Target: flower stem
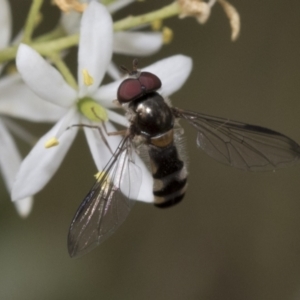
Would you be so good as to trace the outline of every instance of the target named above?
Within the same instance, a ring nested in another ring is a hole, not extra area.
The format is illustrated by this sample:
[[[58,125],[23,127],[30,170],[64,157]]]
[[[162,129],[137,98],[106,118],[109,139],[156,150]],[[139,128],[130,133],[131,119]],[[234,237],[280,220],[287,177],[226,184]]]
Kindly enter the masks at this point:
[[[0,51],[0,64],[13,59],[15,58],[17,51],[17,47],[19,46],[11,46],[13,47],[9,47],[4,49]]]
[[[27,19],[25,23],[24,34],[22,42],[26,43],[30,43],[31,41],[33,31],[36,23],[37,17],[41,7],[43,0],[33,0],[28,14]]]
[[[28,45],[30,46],[42,55],[46,56],[50,56],[54,53],[71,47],[77,45],[79,40],[79,34],[69,36],[50,41],[46,42],[38,43],[29,43]],[[14,59],[16,56],[18,45],[17,45],[5,49],[1,51],[0,52],[0,63],[1,63]]]
[[[104,5],[108,5],[114,2],[116,2],[116,0],[102,0],[101,4],[102,3]]]
[[[130,16],[122,20],[118,21],[114,23],[114,29],[115,31],[119,31],[128,29],[136,27],[140,25],[147,24],[158,19],[163,19],[171,17],[177,15],[181,12],[180,7],[176,1],[175,2],[160,9],[152,12],[137,16]]]
[[[73,87],[73,88],[77,90],[78,88],[77,83],[74,77],[67,66],[61,58],[59,53],[58,53],[50,55],[50,58],[54,64],[63,76],[69,85]]]
[[[31,35],[35,24],[28,21],[33,19],[30,15],[34,15],[32,11],[38,12],[37,5],[41,5],[43,0],[34,0],[26,24],[23,42],[24,42],[33,48],[42,55],[50,57],[54,53],[67,49],[78,44],[79,40],[79,35],[77,34],[61,37],[64,33],[60,26],[51,32],[31,41]],[[173,3],[155,11],[138,16],[130,16],[114,23],[114,31],[120,31],[136,27],[140,25],[147,24],[155,20],[169,18],[182,12],[177,2],[173,2]],[[18,45],[17,45],[6,48],[0,51],[0,64],[7,61],[14,59],[16,56]]]
[[[79,34],[75,34],[69,36],[46,42],[33,44],[29,45],[33,48],[38,52],[43,55],[47,56],[51,56],[52,54],[53,53],[67,49],[78,44],[79,40]]]

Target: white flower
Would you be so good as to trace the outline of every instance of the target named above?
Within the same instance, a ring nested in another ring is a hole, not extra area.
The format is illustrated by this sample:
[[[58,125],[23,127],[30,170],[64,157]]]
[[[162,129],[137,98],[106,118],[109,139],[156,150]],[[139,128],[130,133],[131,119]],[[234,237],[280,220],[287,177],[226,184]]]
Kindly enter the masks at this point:
[[[108,85],[99,86],[110,62],[112,54],[113,36],[113,30],[111,17],[104,6],[96,2],[91,2],[83,15],[81,22],[78,58],[78,78],[79,88],[77,92],[66,83],[60,73],[50,65],[36,52],[27,45],[20,45],[17,57],[17,67],[25,82],[42,98],[67,108],[67,112],[51,130],[43,136],[22,163],[12,190],[12,199],[17,200],[35,194],[45,186],[58,168],[75,137],[78,127],[66,130],[70,126],[81,123],[86,124],[99,123],[99,115],[105,120],[107,115],[109,120],[127,126],[128,122],[126,118],[108,109],[114,108],[113,101],[116,97],[117,89],[122,80],[118,80]],[[191,70],[192,62],[190,58],[181,55],[177,55],[156,63],[144,69],[153,73],[160,77],[163,86],[160,92],[167,96],[179,89],[187,78]],[[112,154],[107,148],[97,131],[84,127],[84,131],[95,163],[98,170],[102,170]],[[139,192],[138,201],[153,202],[152,187],[153,179],[145,166],[141,164],[143,175],[142,185]],[[112,150],[116,149],[121,139],[121,136],[108,136],[103,132]],[[106,126],[109,132],[116,131],[111,122],[106,122]],[[58,142],[58,146],[46,150],[44,145]],[[95,108],[97,115],[91,112],[91,107]],[[84,111],[83,104],[88,104],[88,109]],[[92,79],[88,86],[88,79]]]
[[[152,32],[132,31],[128,31],[124,32],[123,31],[119,32],[115,32],[113,36],[113,52],[117,54],[130,55],[135,57],[139,57],[148,56],[153,54],[160,50],[163,44],[164,37],[162,32]],[[80,25],[80,21],[82,14],[73,10],[62,14],[60,22],[68,34],[73,34],[78,32]],[[107,5],[107,10],[112,14],[135,1],[134,0],[117,0],[112,3]],[[107,71],[110,76],[114,79],[120,79],[120,74],[118,68],[111,62]],[[91,0],[81,0],[82,3],[87,3],[91,2]]]
[[[57,120],[62,113],[62,109],[49,103],[43,102],[24,84],[19,74],[1,76],[0,83],[0,167],[7,189],[11,191],[14,179],[21,163],[21,157],[16,145],[9,131],[14,129],[18,132],[22,131],[23,136],[24,129],[16,128],[16,124],[3,116],[16,117],[31,121],[42,121],[44,122]],[[0,49],[3,49],[9,45],[11,34],[11,14],[8,0],[0,0]],[[25,197],[18,201],[14,202],[18,212],[22,217],[26,217],[31,210],[33,202],[32,197]],[[3,69],[4,65],[0,65],[0,74]]]

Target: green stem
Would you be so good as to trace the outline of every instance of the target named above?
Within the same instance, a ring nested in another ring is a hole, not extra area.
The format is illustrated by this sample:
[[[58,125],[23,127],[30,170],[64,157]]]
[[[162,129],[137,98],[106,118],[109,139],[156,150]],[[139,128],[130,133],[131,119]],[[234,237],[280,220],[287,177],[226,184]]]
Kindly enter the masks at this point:
[[[74,34],[76,35],[73,35],[51,41],[40,43],[33,43],[28,45],[30,46],[42,55],[46,56],[50,56],[54,53],[69,48],[78,44],[79,38],[79,34]],[[13,46],[0,51],[0,64],[7,61],[14,59],[16,56],[18,45]]]
[[[79,34],[76,34],[57,39],[52,41],[35,44],[32,44],[31,47],[41,54],[45,56],[51,56],[52,54],[53,53],[61,51],[71,47],[77,45],[79,41]]]
[[[13,60],[15,58],[17,51],[17,49],[18,45],[16,46],[14,46],[6,48],[0,51],[0,64],[3,63],[7,61]]]
[[[171,4],[164,7],[158,10],[138,16],[130,16],[122,20],[118,21],[114,23],[114,29],[115,31],[119,31],[128,29],[136,27],[140,25],[147,24],[158,19],[163,19],[171,17],[179,14],[181,11],[180,7],[176,1]]]
[[[103,0],[100,2],[104,5],[108,5],[116,1],[117,0]]]
[[[41,7],[43,0],[33,0],[25,24],[24,30],[24,34],[22,42],[26,43],[30,43],[31,41],[32,34],[36,23],[37,17]]]
[[[79,35],[77,34],[72,35],[51,40],[49,39],[55,38],[64,34],[59,27],[57,29],[36,39],[32,42],[27,42],[27,44],[33,48],[42,55],[46,56],[50,56],[54,53],[64,50],[73,46],[77,45],[79,41]],[[137,16],[130,16],[122,20],[118,21],[114,23],[114,31],[119,31],[128,29],[136,27],[140,25],[147,24],[155,20],[168,18],[177,15],[181,12],[179,5],[175,2],[171,4],[160,9],[143,15]],[[18,45],[15,45],[0,51],[0,64],[7,61],[14,59],[16,56]],[[30,30],[27,28],[27,33],[24,37],[23,42],[31,36]],[[34,0],[34,3],[40,3],[44,0]]]
[[[78,88],[77,83],[74,77],[67,66],[61,58],[59,53],[58,53],[50,55],[50,58],[54,64],[63,76],[69,85],[73,87],[73,88],[77,90]]]

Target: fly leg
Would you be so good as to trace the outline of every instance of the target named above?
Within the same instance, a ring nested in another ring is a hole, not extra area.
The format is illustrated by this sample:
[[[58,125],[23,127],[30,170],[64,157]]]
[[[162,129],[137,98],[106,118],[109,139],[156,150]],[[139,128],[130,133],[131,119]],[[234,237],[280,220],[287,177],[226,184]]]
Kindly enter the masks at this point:
[[[87,124],[75,124],[70,126],[66,129],[70,129],[72,127],[85,127],[93,129],[97,129],[101,137],[104,142],[104,143],[111,153],[112,155],[113,153],[113,152],[103,132],[100,126]],[[104,129],[105,127],[104,131],[107,133],[104,123],[103,121],[102,125]]]
[[[108,132],[106,126],[104,122],[103,121],[102,125],[105,132],[108,136],[114,136],[121,135],[126,136],[128,133],[128,129],[125,129],[112,132]]]
[[[100,120],[101,120],[103,128],[106,134],[109,136],[123,135],[124,136],[128,134],[128,129],[121,130],[113,132],[108,132],[104,121],[102,121],[100,117],[99,117],[93,107],[92,110],[95,116]],[[103,133],[102,134],[103,136]]]

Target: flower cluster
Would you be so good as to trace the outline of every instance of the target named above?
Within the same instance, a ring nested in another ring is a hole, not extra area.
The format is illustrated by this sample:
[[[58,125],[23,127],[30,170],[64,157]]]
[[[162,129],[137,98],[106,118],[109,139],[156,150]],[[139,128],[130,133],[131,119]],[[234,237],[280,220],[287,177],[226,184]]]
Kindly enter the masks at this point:
[[[160,29],[160,20],[177,14],[181,17],[194,16],[202,23],[206,21],[216,1],[178,1],[153,13],[123,19],[114,23],[111,14],[117,10],[134,2],[133,0],[118,0],[105,2],[60,0],[54,1],[62,10],[59,26],[52,33],[33,39],[32,34],[36,26],[36,21],[42,1],[33,1],[25,27],[15,39],[11,40],[11,14],[8,0],[0,0],[0,64],[0,117],[0,167],[5,183],[19,214],[24,217],[28,215],[31,209],[34,195],[46,185],[57,170],[73,142],[81,123],[93,158],[98,171],[103,169],[121,140],[120,136],[108,136],[107,132],[117,131],[112,122],[127,127],[129,121],[114,103],[118,87],[122,80],[122,76],[112,60],[113,53],[135,56],[151,55],[159,50],[163,44],[170,41],[172,35],[170,29],[164,27],[159,31],[143,31],[146,25],[157,24]],[[183,55],[174,55],[142,68],[157,75],[163,81],[159,93],[167,97],[181,88],[191,72],[192,66],[192,59]],[[34,122],[51,122],[55,125],[38,140],[12,120],[11,117]],[[152,187],[152,177],[141,161],[140,166],[143,172],[143,182],[137,200],[153,202]],[[67,49],[78,43],[78,53],[77,79],[76,81],[64,61]],[[239,19],[236,10],[227,2],[219,0],[230,20],[233,38],[237,36],[239,28]],[[22,160],[11,133],[35,145],[27,156]],[[18,72],[8,73],[7,61],[15,58]],[[109,74],[113,81],[108,84],[102,84],[105,74]],[[101,130],[101,134],[87,127],[103,126],[106,130]]]

